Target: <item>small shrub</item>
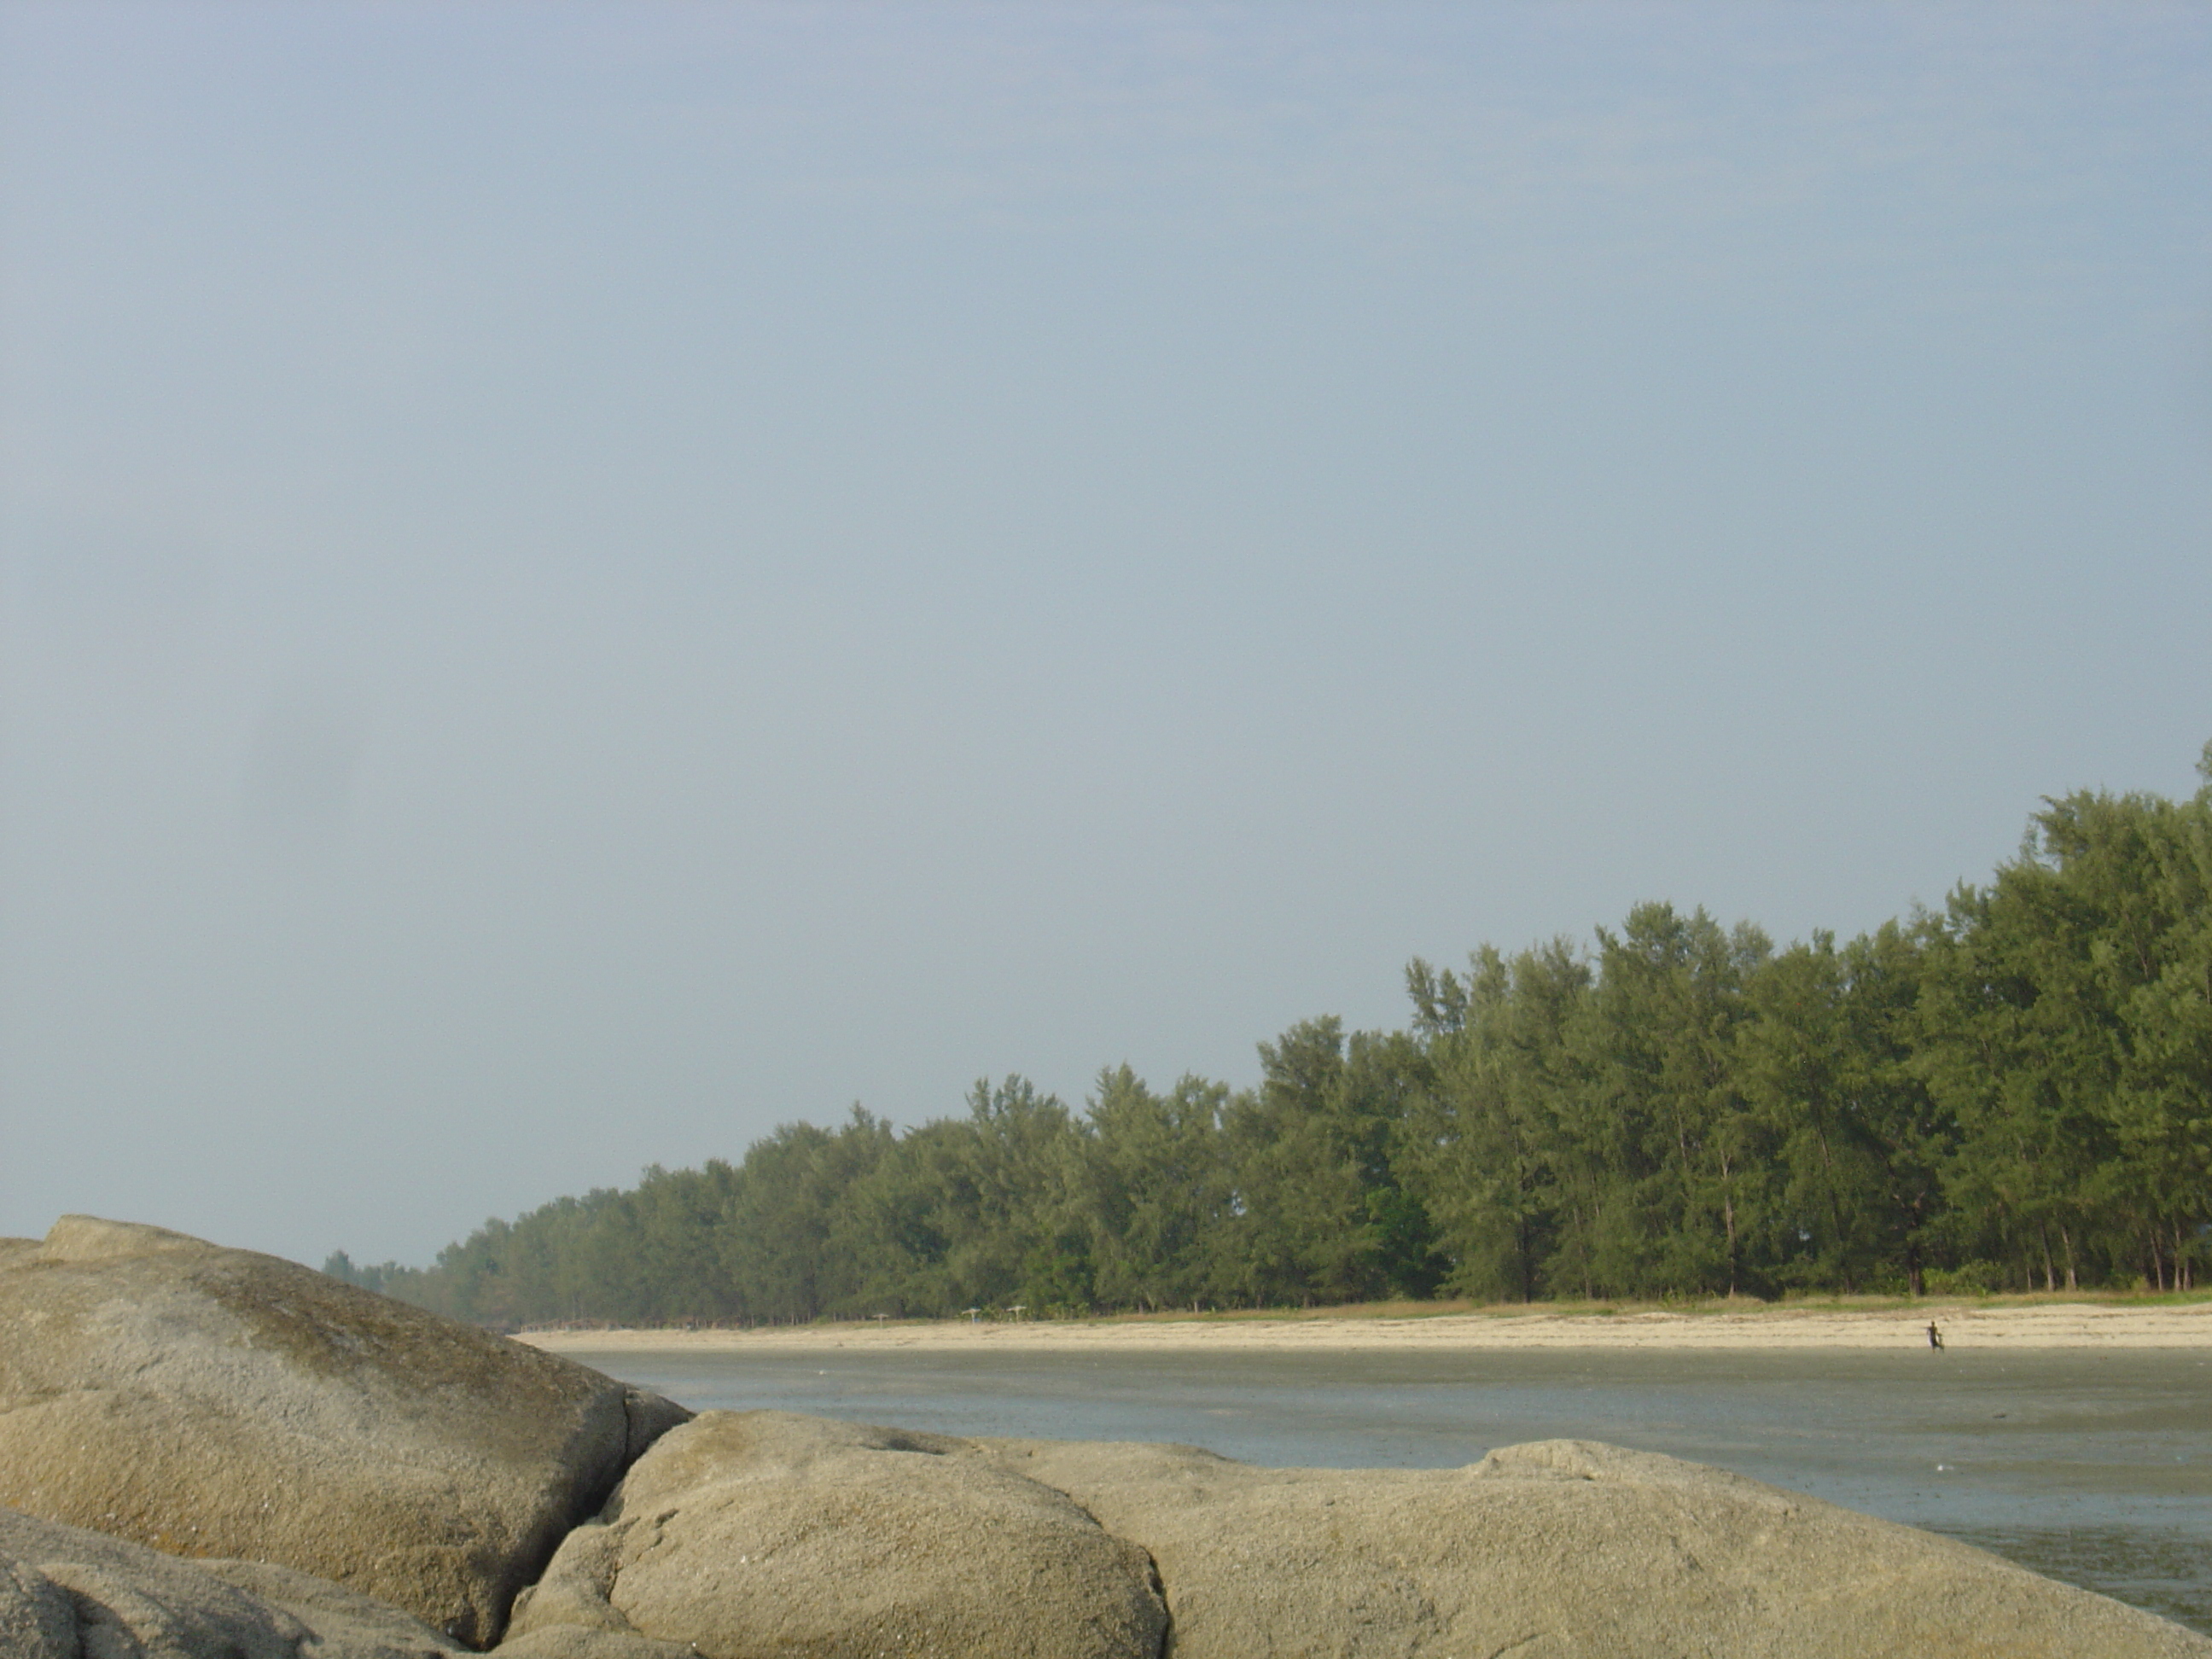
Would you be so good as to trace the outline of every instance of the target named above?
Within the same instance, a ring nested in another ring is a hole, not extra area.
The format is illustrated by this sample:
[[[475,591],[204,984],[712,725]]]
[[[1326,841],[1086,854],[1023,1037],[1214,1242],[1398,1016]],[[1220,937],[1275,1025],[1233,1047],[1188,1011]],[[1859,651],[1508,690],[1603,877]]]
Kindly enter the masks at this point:
[[[1923,1276],[1926,1290],[1930,1295],[1987,1297],[1995,1291],[2001,1274],[1996,1265],[1986,1261],[1972,1261],[1951,1269],[1929,1268]]]

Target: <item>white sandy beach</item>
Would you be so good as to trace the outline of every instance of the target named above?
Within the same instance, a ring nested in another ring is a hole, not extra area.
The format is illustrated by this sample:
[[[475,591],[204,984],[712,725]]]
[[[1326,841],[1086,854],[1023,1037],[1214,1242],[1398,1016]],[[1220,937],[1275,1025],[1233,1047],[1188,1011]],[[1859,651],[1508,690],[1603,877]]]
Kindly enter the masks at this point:
[[[519,1340],[553,1352],[901,1349],[927,1352],[1027,1351],[1431,1351],[1558,1348],[1718,1350],[1924,1348],[1930,1320],[1939,1325],[1947,1348],[2017,1350],[2212,1349],[2212,1304],[2136,1307],[2064,1303],[1990,1306],[1932,1302],[1910,1309],[1850,1310],[1778,1307],[1594,1314],[1516,1310],[1405,1316],[1267,1317],[1259,1316],[971,1323],[966,1321],[857,1322],[738,1330],[616,1329],[532,1331]]]

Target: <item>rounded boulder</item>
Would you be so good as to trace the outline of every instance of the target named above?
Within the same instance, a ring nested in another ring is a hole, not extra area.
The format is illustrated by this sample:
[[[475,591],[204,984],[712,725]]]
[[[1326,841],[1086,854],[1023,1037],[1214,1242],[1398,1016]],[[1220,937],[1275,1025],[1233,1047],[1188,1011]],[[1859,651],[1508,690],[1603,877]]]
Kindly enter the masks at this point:
[[[39,1243],[0,1249],[0,1504],[188,1557],[233,1557],[296,1569],[397,1605],[452,1638],[479,1648],[497,1639],[514,1593],[536,1577],[568,1528],[598,1508],[633,1459],[686,1412],[571,1362],[340,1282],[295,1263],[141,1225],[67,1216]]]
[[[1063,1493],[1005,1470],[969,1441],[762,1411],[708,1413],[665,1437],[630,1471],[599,1522],[572,1533],[543,1582],[518,1603],[514,1630],[523,1639],[563,1626],[690,1644],[703,1659],[817,1659],[884,1653],[987,1655],[994,1659],[1154,1659],[1162,1647],[1166,1614],[1144,1550],[1109,1534]]]

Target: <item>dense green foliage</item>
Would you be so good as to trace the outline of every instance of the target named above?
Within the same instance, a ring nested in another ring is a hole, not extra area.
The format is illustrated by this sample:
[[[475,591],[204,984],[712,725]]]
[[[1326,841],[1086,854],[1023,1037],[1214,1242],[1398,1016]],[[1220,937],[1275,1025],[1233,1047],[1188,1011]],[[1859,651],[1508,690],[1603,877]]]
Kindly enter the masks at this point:
[[[1458,971],[1412,963],[1407,1030],[1346,1033],[1334,1018],[1304,1021],[1260,1048],[1261,1081],[1245,1091],[1189,1076],[1163,1093],[1122,1067],[1105,1072],[1081,1114],[1017,1078],[975,1088],[965,1115],[900,1133],[859,1109],[837,1129],[788,1124],[732,1164],[669,1172],[487,1224],[423,1271],[331,1259],[327,1270],[456,1315],[499,1323],[571,1319],[778,1322],[1024,1305],[1034,1311],[1302,1304],[1445,1293],[1501,1299],[2192,1285],[2212,1258],[2212,744],[2203,791],[2189,801],[2082,793],[2046,804],[2018,858],[1947,905],[1841,945],[1826,934],[1778,951],[1759,931],[1650,903],[1584,950],[1565,939],[1508,956],[1485,947]]]

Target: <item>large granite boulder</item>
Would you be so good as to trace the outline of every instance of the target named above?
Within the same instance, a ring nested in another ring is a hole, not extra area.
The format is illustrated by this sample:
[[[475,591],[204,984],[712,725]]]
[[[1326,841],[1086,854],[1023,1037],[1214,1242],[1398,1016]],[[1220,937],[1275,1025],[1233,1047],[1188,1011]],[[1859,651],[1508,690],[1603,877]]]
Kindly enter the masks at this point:
[[[689,1644],[658,1641],[629,1632],[562,1624],[542,1626],[527,1632],[512,1635],[494,1650],[504,1659],[698,1659],[696,1650]]]
[[[986,1442],[1004,1468],[1066,1492],[1113,1534],[1145,1547],[1157,1564],[1172,1620],[1174,1659],[1347,1658],[1510,1654],[1519,1659],[1697,1654],[1707,1659],[2212,1659],[2212,1639],[1958,1543],[1696,1464],[1589,1442],[1553,1441],[1502,1449],[1463,1470],[1306,1470],[1254,1468],[1188,1447],[1030,1441]]]
[[[634,1659],[583,1643],[646,1638],[692,1644],[704,1659],[778,1659],[896,1652],[1018,1656],[1168,1653],[1175,1659],[1438,1659],[1469,1654],[1620,1659],[1695,1654],[1705,1659],[2212,1659],[2212,1639],[1954,1542],[1700,1466],[1591,1443],[1555,1441],[1502,1449],[1465,1470],[1305,1470],[1260,1468],[1179,1446],[960,1439],[760,1412],[708,1413],[670,1434],[633,1468],[601,1518],[570,1534],[543,1582],[517,1601],[510,1644],[548,1643],[541,1659]]]
[[[278,1567],[241,1562],[190,1563],[129,1541],[0,1509],[0,1654],[9,1659],[454,1659],[468,1651],[400,1610],[319,1579]]]
[[[514,1591],[534,1579],[570,1526],[598,1509],[631,1461],[687,1412],[580,1365],[341,1283],[294,1263],[142,1226],[68,1216],[40,1243],[10,1240],[0,1251],[0,1504],[191,1557],[234,1557],[289,1567],[398,1605],[454,1638],[480,1647],[498,1638]]]
[[[1009,1472],[971,1442],[768,1412],[708,1413],[665,1437],[629,1472],[599,1521],[569,1534],[544,1581],[516,1603],[511,1642],[529,1642],[565,1627],[690,1644],[704,1659],[817,1659],[884,1653],[972,1656],[986,1659],[1152,1659],[1160,1650],[1166,1616],[1144,1552],[1108,1534],[1062,1493]]]

